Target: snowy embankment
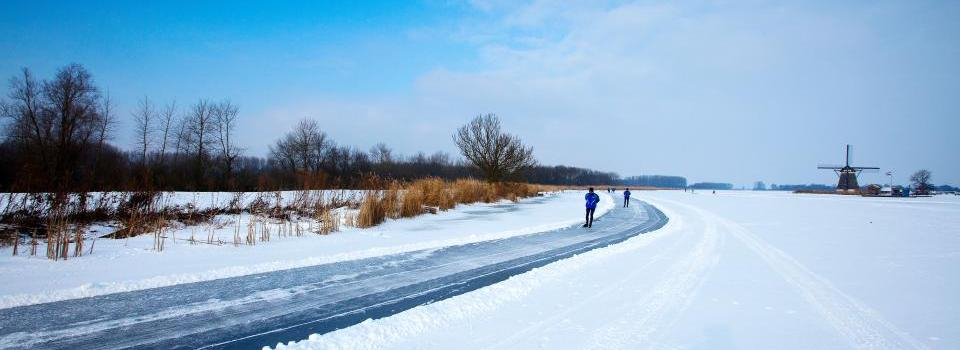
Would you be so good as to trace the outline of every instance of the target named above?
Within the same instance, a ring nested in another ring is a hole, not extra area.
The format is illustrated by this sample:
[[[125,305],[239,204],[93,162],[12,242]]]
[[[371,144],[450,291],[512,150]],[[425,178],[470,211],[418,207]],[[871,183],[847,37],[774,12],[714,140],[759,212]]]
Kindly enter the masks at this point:
[[[687,348],[731,349],[735,348],[822,349],[960,348],[960,196],[903,199],[746,192],[692,193],[664,191],[636,193],[637,197],[658,206],[671,220],[665,228],[607,248],[599,249],[534,270],[489,287],[387,317],[300,341],[278,345],[277,349],[486,348],[500,349]]]
[[[505,201],[499,203],[462,205],[450,211],[408,219],[390,220],[382,225],[366,229],[341,227],[341,231],[324,236],[309,234],[299,237],[278,237],[254,246],[191,244],[181,241],[167,242],[164,252],[153,251],[153,237],[148,235],[122,240],[98,239],[92,254],[81,258],[55,262],[39,257],[11,256],[10,248],[0,249],[0,279],[8,281],[0,286],[0,308],[10,307],[223,278],[426,249],[431,249],[551,230],[581,223],[583,219],[583,192],[564,192],[520,200],[517,204]],[[614,207],[613,199],[604,193],[596,215],[602,215]],[[244,220],[243,216],[224,215],[220,219],[226,221]],[[189,227],[176,234],[190,236]],[[230,231],[231,224],[227,224],[225,230]]]

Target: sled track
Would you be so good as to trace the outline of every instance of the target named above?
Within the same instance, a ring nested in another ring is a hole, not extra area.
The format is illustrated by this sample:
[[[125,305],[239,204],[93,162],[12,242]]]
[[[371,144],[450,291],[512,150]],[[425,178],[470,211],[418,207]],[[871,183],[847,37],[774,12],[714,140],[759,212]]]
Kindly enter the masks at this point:
[[[715,222],[707,221],[707,226],[697,243],[689,253],[665,269],[655,287],[636,302],[623,306],[631,312],[621,313],[627,315],[607,323],[591,340],[587,349],[624,349],[640,345],[651,349],[657,343],[654,339],[659,330],[670,329],[677,319],[688,306],[705,280],[709,272],[719,262],[720,250],[724,242],[724,236],[719,233]]]
[[[928,347],[883,318],[879,313],[860,301],[835,287],[831,282],[812,271],[783,251],[767,243],[742,226],[719,216],[678,202],[665,200],[671,204],[695,210],[703,214],[707,219],[720,225],[724,233],[732,236],[745,245],[791,285],[797,288],[805,301],[814,307],[847,342],[852,347],[858,349],[928,349]]]
[[[878,312],[835,287],[827,280],[818,275],[781,250],[764,242],[740,225],[728,221],[723,224],[734,237],[745,244],[788,282],[798,288],[806,301],[815,307],[818,312],[856,349],[927,349],[927,347],[883,318]]]

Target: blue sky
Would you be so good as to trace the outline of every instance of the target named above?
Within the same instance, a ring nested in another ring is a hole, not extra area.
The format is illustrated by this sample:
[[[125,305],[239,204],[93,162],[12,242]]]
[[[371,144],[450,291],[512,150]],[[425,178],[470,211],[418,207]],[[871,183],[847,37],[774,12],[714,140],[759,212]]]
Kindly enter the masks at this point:
[[[5,3],[0,30],[7,34],[0,42],[6,50],[0,59],[5,74],[25,65],[44,75],[67,62],[78,62],[87,66],[111,93],[123,100],[147,94],[154,98],[182,97],[186,99],[231,97],[270,100],[306,93],[319,93],[335,96],[360,96],[402,92],[416,76],[432,67],[443,65],[460,68],[475,55],[469,46],[433,35],[426,26],[460,16],[461,6],[389,1],[348,4],[344,2],[287,2],[282,6],[242,2],[171,2],[138,3],[126,1],[96,3],[27,1]]]
[[[329,2],[94,2],[3,1],[0,6],[0,76],[9,77],[25,66],[44,78],[70,61],[84,64],[117,104],[119,116],[124,120],[143,95],[160,104],[174,100],[182,107],[200,98],[229,99],[240,106],[243,124],[238,131],[249,154],[266,155],[267,146],[302,117],[316,118],[339,143],[364,149],[383,141],[403,153],[453,151],[450,133],[477,113],[496,112],[508,128],[534,146],[541,163],[578,165],[630,175],[655,173],[684,175],[693,181],[792,183],[831,182],[834,175],[814,169],[818,163],[840,163],[844,143],[855,144],[855,161],[894,171],[900,181],[917,168],[931,168],[935,182],[960,184],[958,158],[960,122],[960,3],[945,1],[682,2],[620,1],[437,1]],[[114,142],[130,147],[133,132],[128,124],[119,129]],[[881,176],[867,175],[864,181],[885,181]]]

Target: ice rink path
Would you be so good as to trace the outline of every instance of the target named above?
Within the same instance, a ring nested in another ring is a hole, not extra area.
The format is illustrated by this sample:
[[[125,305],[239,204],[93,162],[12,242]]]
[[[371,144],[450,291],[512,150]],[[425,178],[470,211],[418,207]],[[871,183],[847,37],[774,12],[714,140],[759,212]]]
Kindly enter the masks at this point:
[[[558,260],[617,243],[664,226],[668,219],[661,211],[646,203],[636,201],[632,208],[617,208],[597,220],[591,229],[576,227],[477,243],[216,280],[19,307],[0,310],[0,349],[97,349],[152,348],[174,349],[259,348],[348,327],[368,319],[377,319],[484,287]]]

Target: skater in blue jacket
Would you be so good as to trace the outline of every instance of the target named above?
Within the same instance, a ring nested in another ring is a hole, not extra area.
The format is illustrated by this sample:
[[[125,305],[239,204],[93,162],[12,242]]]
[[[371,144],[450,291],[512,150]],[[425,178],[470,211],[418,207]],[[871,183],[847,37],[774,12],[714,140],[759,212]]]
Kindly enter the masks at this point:
[[[594,188],[590,187],[589,192],[585,195],[586,207],[586,223],[582,226],[587,228],[592,227],[593,218],[596,207],[600,200],[599,194],[594,193]]]
[[[628,207],[629,205],[629,201],[631,193],[629,189],[630,188],[626,188],[623,194],[624,198],[624,202],[623,207]]]

